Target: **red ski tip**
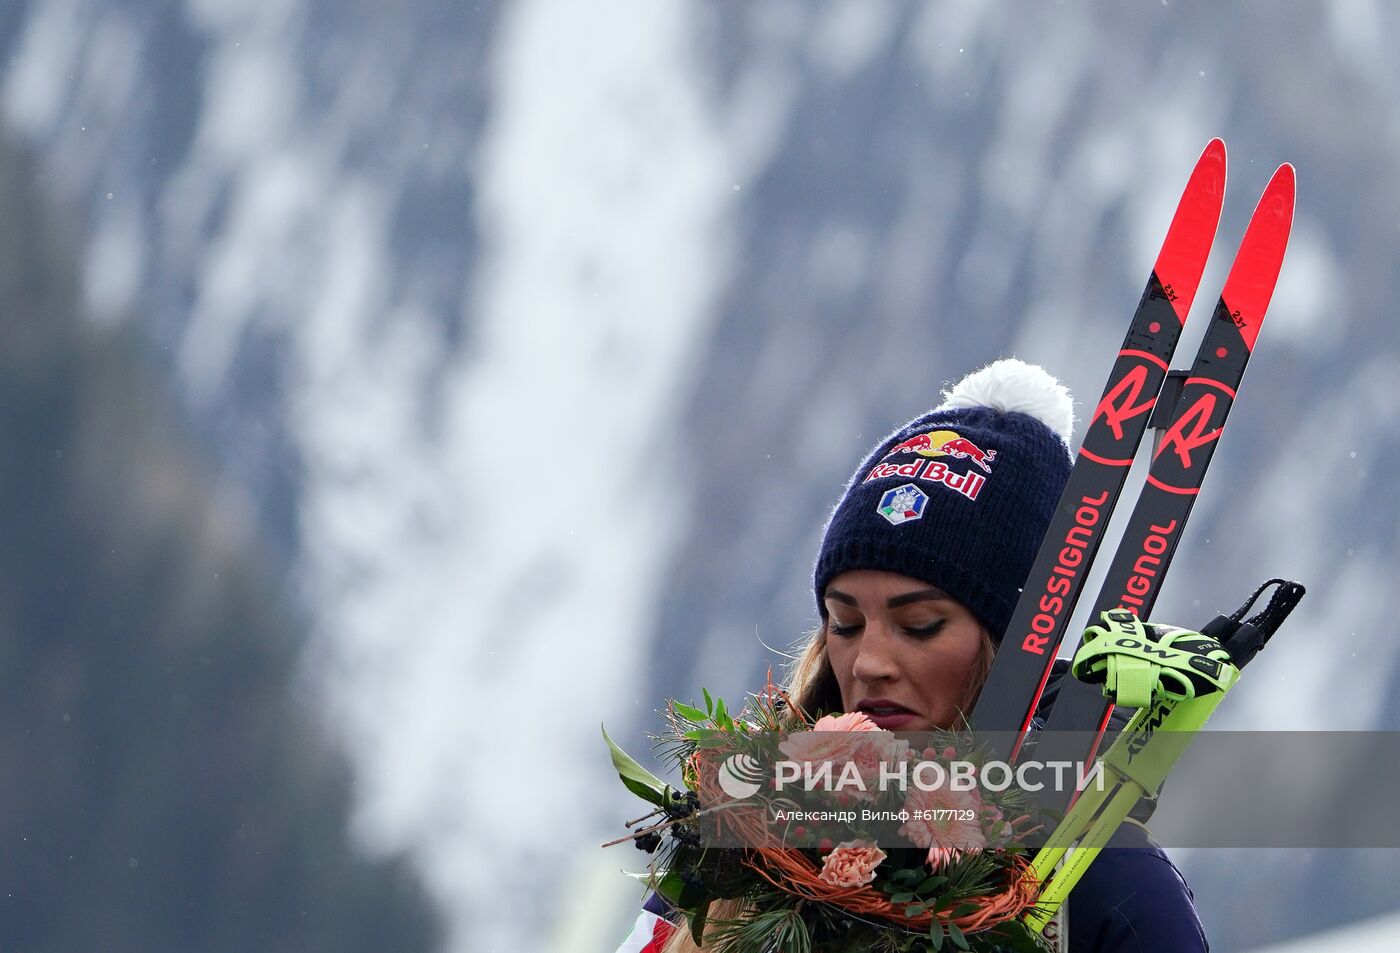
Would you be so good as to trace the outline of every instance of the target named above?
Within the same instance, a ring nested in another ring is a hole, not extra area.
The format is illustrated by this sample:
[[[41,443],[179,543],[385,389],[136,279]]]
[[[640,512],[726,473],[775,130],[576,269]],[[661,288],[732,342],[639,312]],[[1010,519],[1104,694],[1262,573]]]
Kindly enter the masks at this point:
[[[1293,222],[1296,188],[1295,171],[1292,165],[1285,163],[1278,168],[1266,186],[1248,226],[1221,296],[1225,307],[1239,328],[1246,347],[1252,351],[1281,269]]]
[[[1158,280],[1170,296],[1178,319],[1184,324],[1200,282],[1219,223],[1225,192],[1227,161],[1225,143],[1215,137],[1206,146],[1196,164],[1180,200],[1154,268]]]

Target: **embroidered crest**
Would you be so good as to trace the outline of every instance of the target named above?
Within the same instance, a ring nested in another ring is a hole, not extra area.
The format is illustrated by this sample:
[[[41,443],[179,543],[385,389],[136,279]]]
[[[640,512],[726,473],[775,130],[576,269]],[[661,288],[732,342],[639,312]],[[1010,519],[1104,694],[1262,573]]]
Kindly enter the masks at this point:
[[[929,498],[923,491],[913,484],[905,484],[887,491],[882,496],[876,508],[893,526],[921,518]]]

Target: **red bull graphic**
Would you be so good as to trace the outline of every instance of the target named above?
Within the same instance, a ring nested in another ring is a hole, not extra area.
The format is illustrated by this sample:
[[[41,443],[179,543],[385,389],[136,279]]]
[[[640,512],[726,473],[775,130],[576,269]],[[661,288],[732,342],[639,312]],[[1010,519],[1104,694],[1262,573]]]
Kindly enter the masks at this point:
[[[915,435],[897,444],[885,455],[884,461],[871,468],[862,483],[897,476],[931,482],[955,491],[971,500],[976,500],[987,478],[982,474],[991,472],[997,451],[984,448],[954,430],[936,430]],[[969,461],[983,472],[971,469],[961,473],[951,469],[945,461],[931,458],[947,457]],[[902,463],[890,459],[905,454],[916,454],[920,459]]]
[[[894,446],[886,455],[885,459],[899,454],[914,453],[927,457],[948,456],[970,460],[984,471],[990,473],[992,464],[996,456],[996,450],[986,450],[955,431],[949,430],[937,430],[914,436]]]
[[[943,453],[956,457],[969,459],[987,473],[991,471],[991,464],[996,454],[996,450],[985,450],[966,438],[958,437],[944,444],[941,448]]]
[[[873,467],[862,482],[897,476],[927,481],[941,485],[975,501],[987,478],[972,469],[965,473],[958,473],[939,460],[917,460],[906,464],[882,463]]]
[[[932,443],[933,432],[916,435],[894,446],[886,455],[887,457],[902,453],[913,452],[928,454],[937,450]],[[953,433],[950,431],[942,431],[937,433]]]

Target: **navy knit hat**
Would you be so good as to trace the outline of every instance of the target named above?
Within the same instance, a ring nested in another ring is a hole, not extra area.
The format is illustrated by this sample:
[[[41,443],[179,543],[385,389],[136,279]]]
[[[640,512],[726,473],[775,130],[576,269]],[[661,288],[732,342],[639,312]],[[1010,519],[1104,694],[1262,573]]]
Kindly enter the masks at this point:
[[[837,575],[855,569],[883,570],[909,576],[939,588],[970,609],[999,643],[1069,474],[1072,402],[1067,390],[1041,367],[1006,358],[975,372],[944,393],[940,406],[913,420],[882,441],[853,474],[826,527],[814,573],[815,594],[823,619],[825,586]]]

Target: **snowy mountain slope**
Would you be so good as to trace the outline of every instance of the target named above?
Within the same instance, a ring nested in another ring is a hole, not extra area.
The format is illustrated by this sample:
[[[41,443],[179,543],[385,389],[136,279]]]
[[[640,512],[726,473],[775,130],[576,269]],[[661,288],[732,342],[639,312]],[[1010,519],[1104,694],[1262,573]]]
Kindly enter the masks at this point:
[[[4,120],[38,155],[51,193],[83,214],[90,230],[85,293],[95,321],[136,320],[195,430],[252,497],[315,626],[306,670],[358,766],[358,837],[375,851],[413,855],[463,950],[502,946],[530,907],[525,879],[480,866],[480,852],[552,865],[558,834],[506,818],[549,809],[559,794],[501,780],[543,748],[580,788],[611,791],[592,725],[604,719],[634,750],[664,696],[748,689],[814,616],[807,576],[822,516],[861,451],[972,365],[1008,352],[1046,364],[1092,401],[1192,158],[1211,134],[1228,138],[1233,170],[1218,252],[1201,295],[1208,307],[1259,187],[1279,160],[1300,167],[1298,232],[1255,363],[1158,614],[1183,623],[1232,605],[1268,574],[1297,575],[1313,589],[1287,636],[1330,631],[1378,661],[1359,676],[1344,653],[1334,669],[1307,667],[1285,637],[1261,659],[1223,721],[1317,727],[1397,726],[1397,656],[1371,593],[1394,571],[1397,519],[1387,479],[1400,452],[1390,315],[1399,211],[1392,189],[1400,76],[1377,42],[1397,15],[1380,3],[1318,8],[1076,5],[1023,9],[957,3],[575,4],[356,4],[28,0],[0,15],[0,94]],[[590,796],[563,818],[570,842],[597,843],[626,800]],[[1344,671],[1353,703],[1330,703]],[[572,859],[558,864],[557,885],[574,882]],[[1220,946],[1239,944],[1221,917]]]

